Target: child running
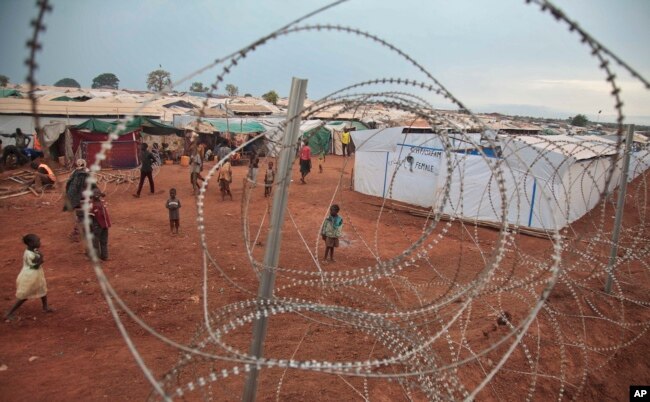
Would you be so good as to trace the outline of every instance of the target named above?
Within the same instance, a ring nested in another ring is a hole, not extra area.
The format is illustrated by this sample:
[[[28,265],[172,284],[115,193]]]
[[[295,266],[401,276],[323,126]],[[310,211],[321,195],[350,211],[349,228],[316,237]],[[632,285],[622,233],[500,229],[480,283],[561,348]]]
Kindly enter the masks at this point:
[[[333,204],[330,208],[330,214],[323,223],[321,230],[321,234],[326,246],[324,261],[327,261],[329,256],[331,262],[335,262],[334,257],[334,248],[339,246],[339,238],[342,234],[343,219],[337,213],[341,210],[337,204]]]
[[[180,200],[176,198],[176,189],[172,188],[169,192],[169,198],[166,203],[166,207],[169,211],[169,217],[171,233],[174,234],[178,234],[179,226],[179,209],[181,208],[181,204]]]
[[[271,195],[272,187],[274,180],[275,176],[275,172],[273,168],[273,162],[269,160],[268,165],[264,178],[265,188],[265,192],[264,194],[265,198]]]
[[[38,250],[41,244],[40,239],[36,234],[28,234],[21,239],[27,247],[23,256],[23,267],[16,280],[16,296],[17,300],[11,309],[5,314],[5,319],[11,320],[16,310],[28,299],[41,298],[43,311],[47,313],[54,312],[48,307],[47,298],[47,286],[42,266],[44,261],[42,253]]]

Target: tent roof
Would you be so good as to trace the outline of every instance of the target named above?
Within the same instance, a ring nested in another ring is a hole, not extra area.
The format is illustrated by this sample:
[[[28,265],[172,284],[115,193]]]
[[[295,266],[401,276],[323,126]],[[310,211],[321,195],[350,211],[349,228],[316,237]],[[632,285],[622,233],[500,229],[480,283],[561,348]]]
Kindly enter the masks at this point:
[[[214,126],[205,121],[203,121],[195,120],[195,121],[188,123],[184,128],[185,130],[189,130],[204,134],[213,134],[216,130]]]
[[[251,114],[272,114],[272,111],[263,105],[250,104],[240,103],[230,103],[227,107],[228,110],[236,114],[244,114],[242,115]]]
[[[13,96],[20,96],[20,92],[14,89],[8,89],[0,88],[0,98],[3,98]]]
[[[95,132],[107,133],[115,131],[117,125],[113,122],[107,122],[92,118],[88,120],[75,126],[73,128]],[[138,126],[131,126],[127,124],[127,127],[119,132],[120,134],[130,132],[140,127]]]
[[[128,115],[153,116],[159,117],[161,113],[158,109],[138,103],[119,103],[107,102],[101,99],[94,98],[85,102],[68,102],[50,101],[38,99],[37,104],[38,113],[42,115],[58,115],[74,117],[79,116],[112,116],[114,117]],[[0,98],[0,114],[33,114],[31,100],[27,98]]]
[[[120,133],[130,132],[142,128],[143,133],[154,135],[162,135],[179,134],[179,131],[173,127],[146,117],[136,117],[126,122],[126,128],[120,131]],[[92,118],[84,122],[75,126],[75,128],[97,132],[107,133],[115,131],[120,122],[119,121],[107,122]]]
[[[616,154],[616,143],[607,139],[596,136],[578,136],[556,135],[551,137],[545,136],[524,136],[508,137],[507,141],[517,141],[522,142],[542,153],[549,152],[560,154],[566,157],[570,157],[576,160],[584,160],[604,156]]]
[[[132,119],[127,122],[127,126],[142,127],[142,131],[147,134],[156,135],[170,135],[174,134],[181,135],[180,130],[178,130],[174,127],[152,119],[147,117],[141,117],[139,116]]]
[[[215,127],[216,131],[222,132],[241,133],[266,132],[265,128],[260,123],[251,121],[247,122],[243,122],[227,124],[225,121],[218,121],[210,120],[209,123]]]

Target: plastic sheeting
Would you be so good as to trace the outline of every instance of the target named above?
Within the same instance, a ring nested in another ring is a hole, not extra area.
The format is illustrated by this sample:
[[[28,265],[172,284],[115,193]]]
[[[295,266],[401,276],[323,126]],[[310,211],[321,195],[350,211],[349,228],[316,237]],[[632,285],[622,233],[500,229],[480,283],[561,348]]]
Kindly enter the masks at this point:
[[[469,144],[479,144],[480,137],[455,135],[444,137],[437,134],[405,134],[400,127],[386,129],[358,131],[351,133],[357,144],[354,174],[354,189],[362,193],[387,198],[434,209],[454,217],[500,223],[505,220],[509,224],[551,230],[558,230],[579,219],[601,202],[603,194],[612,194],[619,182],[622,162],[613,143],[598,137],[499,137],[496,144],[503,149],[503,158],[493,158],[467,153]],[[630,166],[630,180],[644,173],[650,166],[650,152],[646,149],[633,153]]]

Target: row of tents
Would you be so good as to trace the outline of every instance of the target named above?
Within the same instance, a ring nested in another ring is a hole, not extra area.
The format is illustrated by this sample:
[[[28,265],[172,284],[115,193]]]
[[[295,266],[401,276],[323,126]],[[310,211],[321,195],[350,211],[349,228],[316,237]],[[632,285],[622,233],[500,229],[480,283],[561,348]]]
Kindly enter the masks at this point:
[[[69,161],[82,157],[92,164],[103,142],[107,140],[110,133],[117,133],[117,137],[102,164],[104,168],[132,168],[139,165],[139,143],[145,142],[150,145],[166,143],[171,151],[179,155],[188,154],[189,144],[194,141],[204,143],[210,150],[217,145],[225,143],[232,147],[239,145],[256,135],[263,134],[263,140],[245,149],[265,155],[276,156],[279,150],[280,138],[284,132],[283,119],[275,119],[256,120],[250,119],[201,119],[191,116],[179,116],[185,119],[174,120],[171,125],[146,117],[136,117],[126,121],[106,121],[93,118],[74,125],[67,125],[61,121],[44,125],[44,146],[55,157],[63,156]],[[307,120],[302,123],[300,128],[303,138],[307,139],[315,154],[323,152],[327,154],[342,154],[341,134],[345,130],[367,128],[363,123],[352,121],[335,121]]]
[[[341,134],[350,128],[355,147],[354,188],[361,193],[430,208],[452,217],[500,224],[504,219],[508,224],[544,230],[558,230],[582,217],[602,200],[602,195],[612,193],[619,182],[621,169],[621,151],[615,140],[597,136],[495,136],[493,142],[487,145],[480,134],[439,134],[428,132],[415,132],[407,127],[395,127],[370,131],[360,122],[308,120],[302,122],[300,128],[302,137],[308,140],[313,153],[342,154]],[[158,142],[185,149],[189,141],[198,139],[210,145],[210,140],[219,139],[237,145],[254,135],[264,134],[263,153],[274,157],[278,152],[284,130],[283,119],[194,119],[190,117],[169,125],[148,118],[138,117],[127,122],[120,130],[111,150],[103,163],[103,167],[132,168],[139,164],[138,144]],[[66,126],[61,123],[44,126],[45,146],[50,146],[69,159],[84,157],[91,163],[109,134],[116,131],[120,123],[91,119],[74,126]],[[636,144],[631,160],[629,180],[646,172],[650,165],[650,150],[646,144]]]
[[[503,223],[545,231],[561,229],[585,215],[602,201],[602,194],[611,194],[620,181],[622,166],[622,147],[618,147],[616,141],[598,136],[496,136],[491,144],[481,141],[481,134],[449,135],[444,136],[432,133],[414,133],[403,126],[385,129],[357,131],[351,133],[356,146],[354,170],[354,189],[362,193],[428,208],[454,218],[478,222]],[[628,177],[630,181],[646,172],[650,166],[650,148],[640,143],[633,148]]]

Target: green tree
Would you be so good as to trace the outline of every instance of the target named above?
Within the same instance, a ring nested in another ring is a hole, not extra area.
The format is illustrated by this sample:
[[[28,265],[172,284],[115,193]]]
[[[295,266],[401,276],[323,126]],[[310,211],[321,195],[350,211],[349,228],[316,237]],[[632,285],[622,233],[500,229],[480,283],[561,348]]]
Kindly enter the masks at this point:
[[[252,97],[252,94],[248,93],[247,93],[243,96],[246,97]]]
[[[99,88],[106,87],[114,89],[118,89],[119,84],[119,80],[115,74],[111,73],[104,73],[99,75],[94,78],[91,87],[94,88]]]
[[[590,122],[584,114],[579,114],[570,119],[570,124],[574,126],[585,127]]]
[[[161,69],[157,69],[149,73],[147,79],[147,87],[149,90],[158,92],[171,85],[171,74],[167,71]]]
[[[189,90],[189,91],[194,92],[206,92],[208,91],[208,87],[204,87],[202,83],[200,82],[193,82],[190,87]]]
[[[274,104],[272,105],[276,105],[279,98],[279,96],[276,91],[272,90],[262,95],[262,98],[268,102]]]
[[[64,87],[77,88],[81,88],[80,84],[74,79],[70,78],[63,78],[58,81],[53,85],[56,87]]]
[[[229,96],[237,96],[239,92],[239,91],[238,87],[232,84],[228,84],[225,88],[226,91]]]
[[[0,74],[0,87],[6,87],[8,85],[9,81],[9,77]]]

